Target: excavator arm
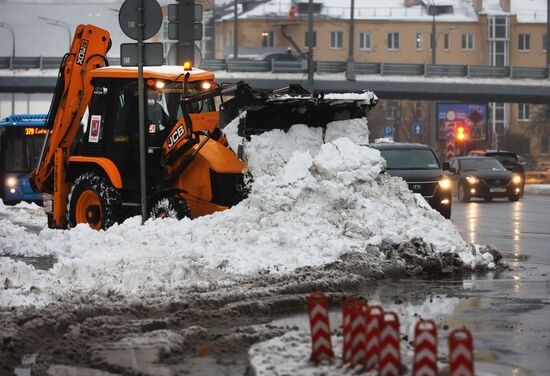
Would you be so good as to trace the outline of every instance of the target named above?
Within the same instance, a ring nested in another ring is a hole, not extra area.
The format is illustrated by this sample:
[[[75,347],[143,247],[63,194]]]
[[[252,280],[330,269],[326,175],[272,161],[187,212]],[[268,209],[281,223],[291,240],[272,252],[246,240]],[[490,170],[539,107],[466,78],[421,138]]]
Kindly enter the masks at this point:
[[[63,229],[66,225],[66,211],[70,186],[66,179],[66,168],[72,145],[77,136],[82,118],[90,101],[93,90],[90,75],[91,71],[107,64],[105,56],[111,44],[110,35],[107,31],[92,25],[79,25],[76,30],[70,52],[64,56],[60,69],[56,86],[47,120],[47,126],[51,131],[46,139],[38,166],[31,174],[30,181],[34,189],[43,192],[53,194],[53,227]]]

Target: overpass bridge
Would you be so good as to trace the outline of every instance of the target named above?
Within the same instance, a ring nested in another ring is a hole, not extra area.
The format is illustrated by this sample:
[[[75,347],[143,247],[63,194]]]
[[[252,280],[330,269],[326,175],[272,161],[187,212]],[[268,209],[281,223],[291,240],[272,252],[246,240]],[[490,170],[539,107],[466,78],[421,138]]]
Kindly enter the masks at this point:
[[[482,103],[493,102],[544,104],[550,103],[550,82],[548,68],[471,66],[457,65],[396,64],[384,63],[355,63],[356,81],[348,81],[345,77],[345,62],[327,62],[319,61],[315,63],[314,89],[323,92],[342,92],[372,90],[382,99],[423,100],[439,100]],[[216,72],[217,80],[231,82],[245,80],[257,89],[273,89],[285,86],[290,82],[299,83],[308,88],[306,67],[303,62],[274,62],[236,59],[237,60],[207,60],[202,62],[201,68]],[[62,58],[50,57],[0,57],[0,93],[52,93],[57,79],[57,70]],[[110,58],[111,64],[118,64],[119,60]]]

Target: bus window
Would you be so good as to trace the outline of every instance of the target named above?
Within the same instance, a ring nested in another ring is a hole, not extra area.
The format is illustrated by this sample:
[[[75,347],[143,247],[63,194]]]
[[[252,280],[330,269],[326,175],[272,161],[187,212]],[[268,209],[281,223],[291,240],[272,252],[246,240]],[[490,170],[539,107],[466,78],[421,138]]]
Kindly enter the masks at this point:
[[[45,136],[43,135],[25,135],[24,128],[14,128],[7,131],[5,135],[6,137],[6,145],[4,163],[4,171],[9,172],[26,172],[32,170],[37,166]]]

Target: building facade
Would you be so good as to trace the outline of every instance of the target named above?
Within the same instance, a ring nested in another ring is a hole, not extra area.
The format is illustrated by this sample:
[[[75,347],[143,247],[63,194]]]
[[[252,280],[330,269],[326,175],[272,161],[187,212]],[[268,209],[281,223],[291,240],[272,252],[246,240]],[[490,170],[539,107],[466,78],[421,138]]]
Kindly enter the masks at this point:
[[[356,62],[478,65],[528,67],[546,67],[547,24],[546,0],[387,0],[383,2],[372,0],[355,0],[353,57]],[[264,52],[289,50],[304,57],[307,52],[307,1],[271,0],[239,14],[238,33],[239,58]],[[487,142],[473,147],[499,148],[512,147],[534,159],[547,159],[550,124],[542,117],[533,114],[545,113],[541,106],[503,103],[489,103],[492,135]],[[313,45],[314,61],[346,61],[349,55],[349,21],[351,13],[349,0],[314,0]],[[219,59],[233,56],[233,16],[228,14],[215,22],[215,56]],[[421,106],[426,111],[430,106],[401,100],[401,118],[415,118]],[[529,133],[531,139],[516,145],[511,141],[518,140]],[[433,58],[433,34],[435,34],[435,62]],[[416,136],[402,141],[417,140]],[[403,135],[409,137],[404,129]],[[526,110],[530,116],[526,119]]]

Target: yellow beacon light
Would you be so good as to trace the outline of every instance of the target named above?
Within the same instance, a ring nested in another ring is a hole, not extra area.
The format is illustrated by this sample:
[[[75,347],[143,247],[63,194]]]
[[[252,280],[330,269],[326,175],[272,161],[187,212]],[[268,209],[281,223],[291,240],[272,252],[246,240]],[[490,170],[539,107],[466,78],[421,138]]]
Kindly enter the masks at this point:
[[[185,61],[183,65],[184,70],[192,70],[192,63],[189,61]]]

